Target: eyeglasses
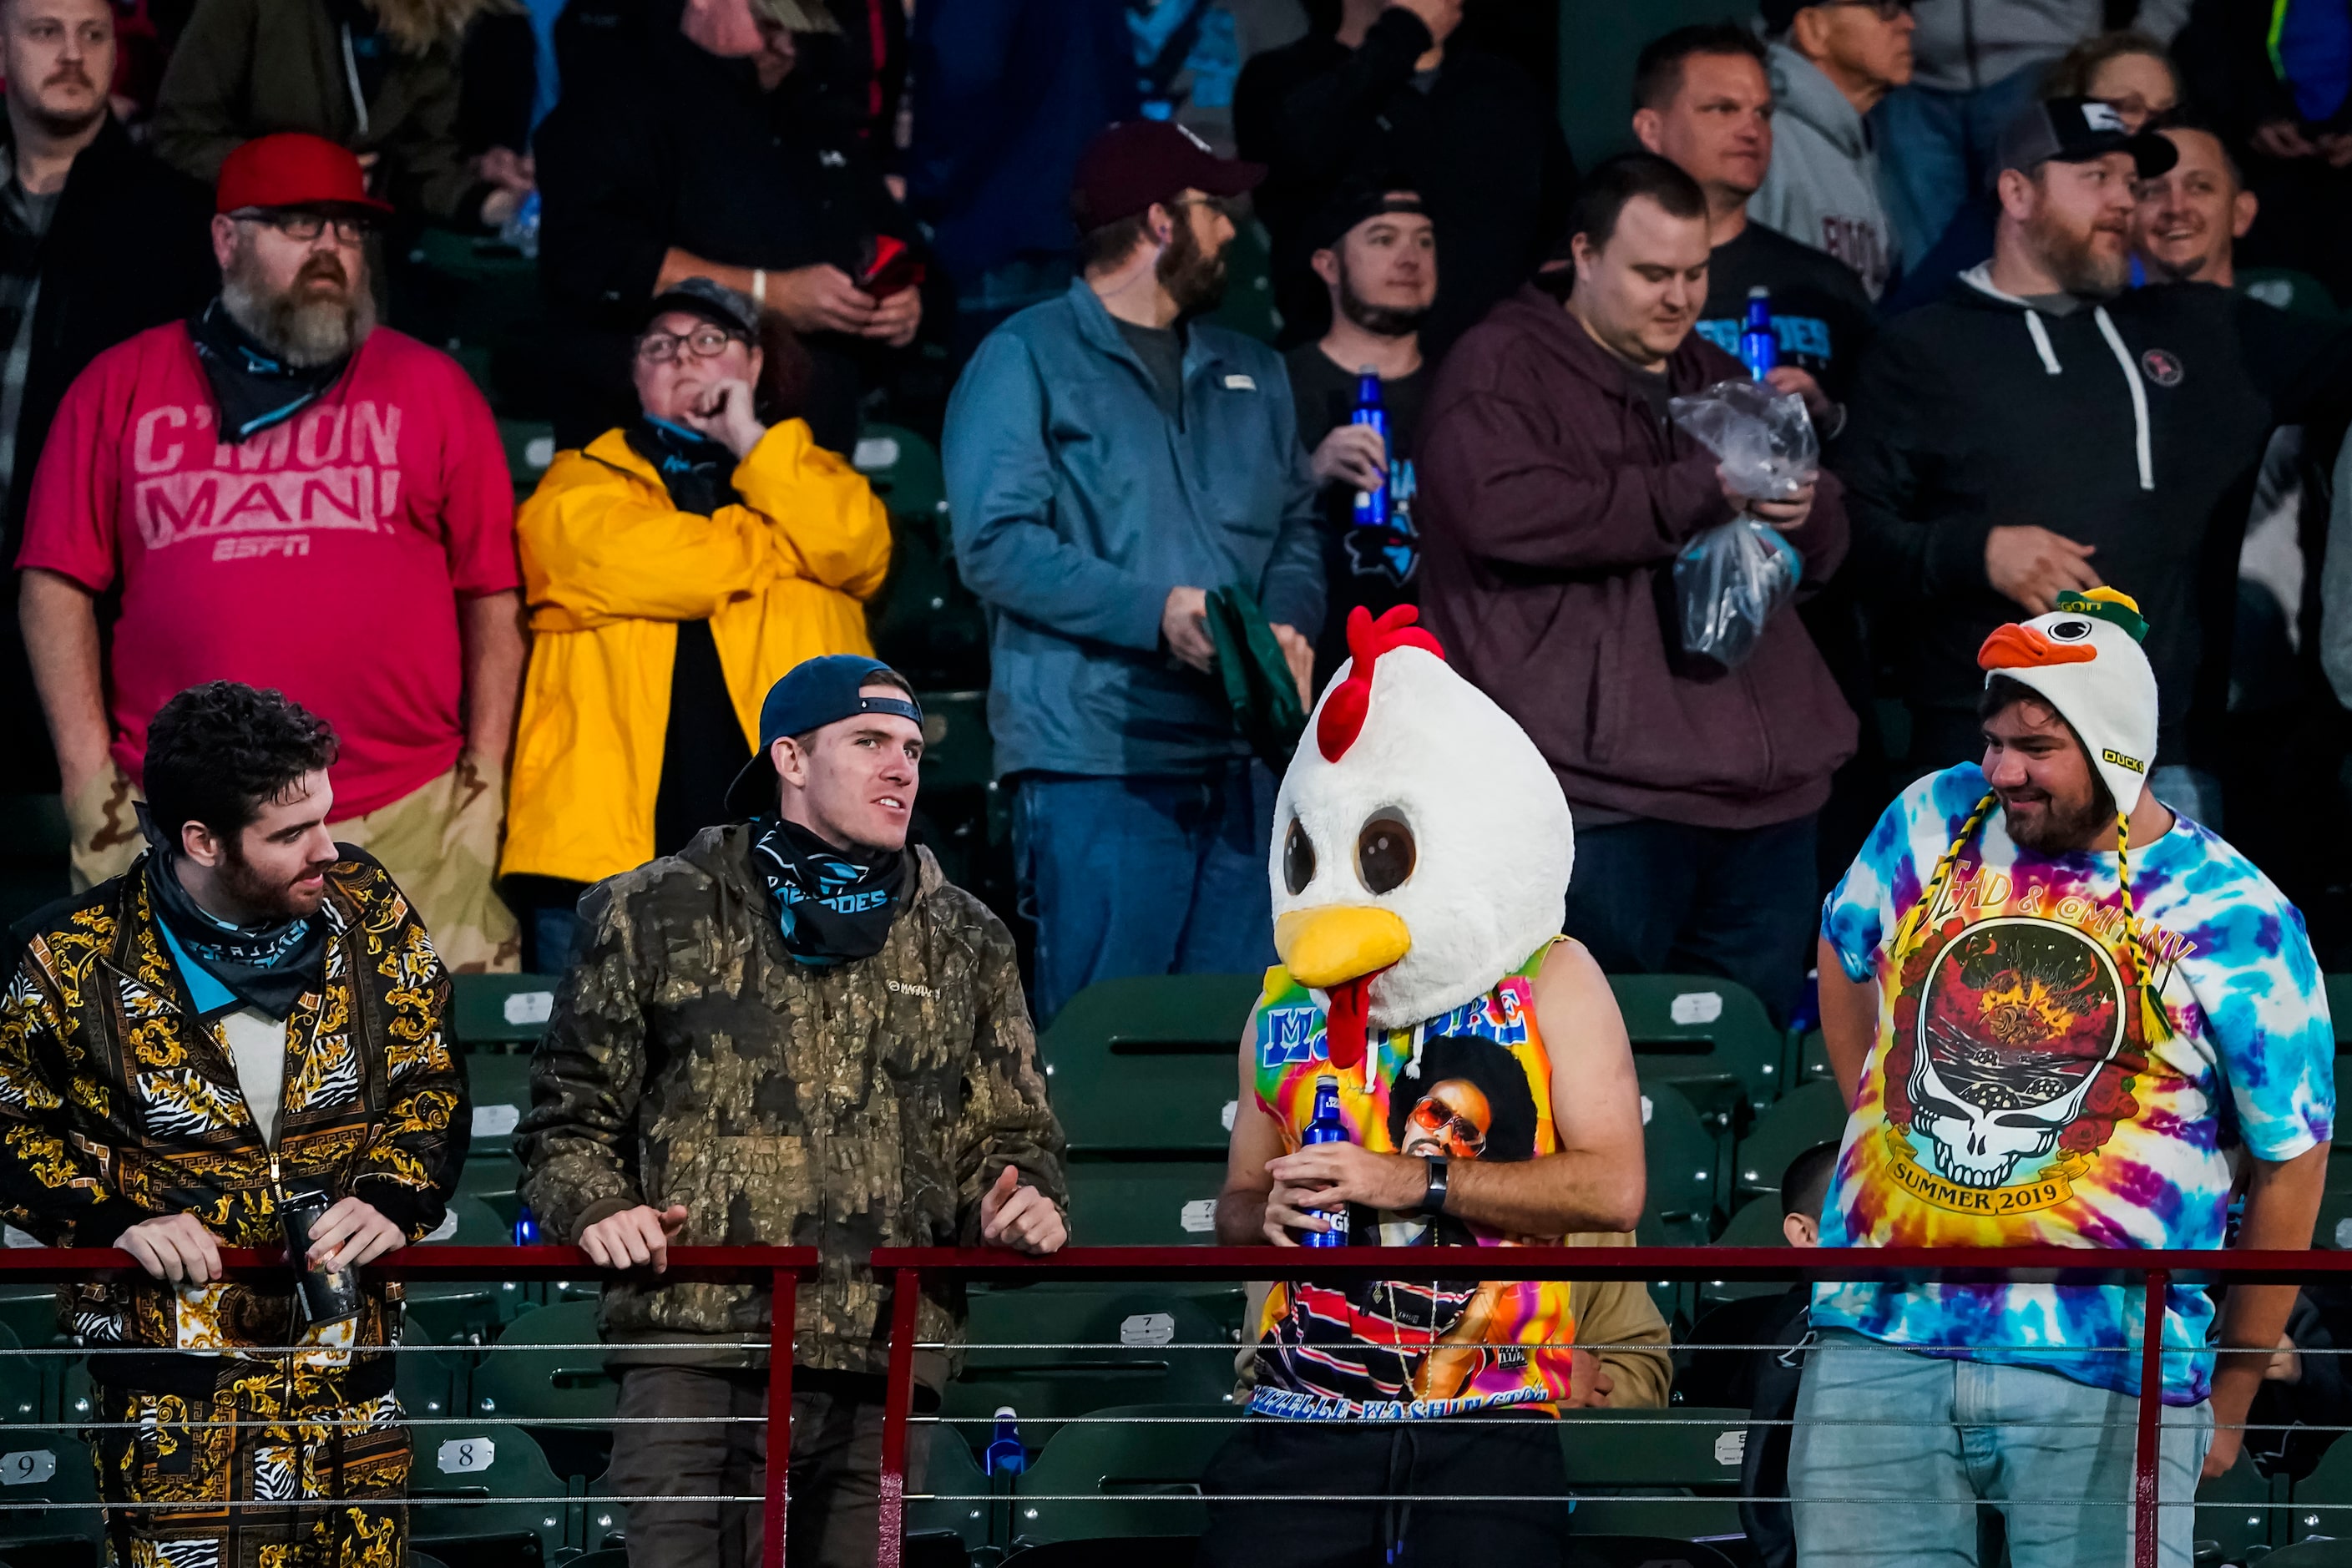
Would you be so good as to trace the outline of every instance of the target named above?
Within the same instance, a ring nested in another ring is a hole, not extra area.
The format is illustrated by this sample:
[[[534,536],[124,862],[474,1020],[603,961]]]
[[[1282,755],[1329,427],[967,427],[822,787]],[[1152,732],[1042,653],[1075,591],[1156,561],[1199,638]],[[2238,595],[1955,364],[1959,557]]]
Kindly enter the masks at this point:
[[[635,352],[638,359],[654,363],[667,363],[677,359],[683,350],[700,359],[712,359],[723,354],[730,344],[745,341],[715,326],[706,326],[682,337],[666,332],[648,332],[638,340]]]
[[[236,215],[238,220],[267,225],[291,240],[303,244],[314,243],[331,226],[338,242],[355,247],[362,244],[374,228],[367,219],[352,216],[331,216],[313,211],[292,210],[270,212],[247,212]]]

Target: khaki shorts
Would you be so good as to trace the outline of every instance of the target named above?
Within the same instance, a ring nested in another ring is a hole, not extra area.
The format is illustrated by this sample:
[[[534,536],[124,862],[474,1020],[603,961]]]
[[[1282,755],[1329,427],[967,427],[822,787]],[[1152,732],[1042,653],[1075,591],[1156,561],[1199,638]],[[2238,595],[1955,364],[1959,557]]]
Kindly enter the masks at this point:
[[[331,824],[336,839],[366,849],[381,862],[416,910],[445,964],[454,973],[512,973],[520,967],[518,922],[492,887],[503,828],[504,780],[481,776],[468,759],[461,758],[455,769],[375,812]],[[72,879],[77,892],[124,873],[145,846],[132,808],[141,793],[111,761],[106,774],[65,804],[72,839]]]

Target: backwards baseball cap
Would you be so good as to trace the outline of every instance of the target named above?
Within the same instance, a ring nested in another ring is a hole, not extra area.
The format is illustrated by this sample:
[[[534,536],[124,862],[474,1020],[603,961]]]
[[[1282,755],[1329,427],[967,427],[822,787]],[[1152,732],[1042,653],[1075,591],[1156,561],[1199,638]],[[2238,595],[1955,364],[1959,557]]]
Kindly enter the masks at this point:
[[[1237,196],[1253,189],[1266,176],[1264,165],[1218,157],[1204,141],[1171,121],[1136,120],[1118,123],[1102,132],[1079,158],[1072,195],[1072,213],[1081,232],[1089,232],[1172,199],[1188,188],[1214,196]]]
[[[641,332],[666,313],[676,311],[693,315],[756,343],[759,339],[760,310],[752,298],[698,275],[686,279],[656,295],[648,303],[638,326]]]
[[[1990,681],[2004,676],[2030,688],[2073,727],[2124,816],[2136,807],[2152,765],[2158,739],[2158,695],[2153,670],[2141,646],[2147,627],[2135,599],[2104,586],[2084,594],[2063,593],[2053,613],[1996,628],[1980,647],[1977,660]]]
[[[356,155],[337,143],[306,132],[287,132],[262,136],[242,143],[224,159],[216,184],[216,212],[226,215],[253,209],[353,209],[389,216],[394,206],[367,194],[364,172]]]
[[[2100,100],[2076,97],[2034,101],[2014,117],[2001,131],[1996,145],[1995,174],[2013,170],[2030,174],[2044,162],[2085,163],[2120,152],[2132,154],[2138,179],[2151,179],[2168,172],[2178,160],[2178,150],[2168,139],[2153,131],[2129,132],[2115,107]]]
[[[1427,215],[1420,195],[1404,180],[1381,182],[1346,181],[1312,217],[1306,236],[1310,250],[1336,247],[1356,226],[1372,217],[1387,214]]]
[[[773,812],[781,785],[770,754],[774,742],[864,713],[885,713],[908,719],[920,727],[924,718],[919,705],[907,696],[866,697],[859,689],[880,677],[902,680],[888,666],[868,656],[841,654],[808,658],[773,683],[761,706],[757,753],[730,785],[724,803],[731,814],[746,818]]]

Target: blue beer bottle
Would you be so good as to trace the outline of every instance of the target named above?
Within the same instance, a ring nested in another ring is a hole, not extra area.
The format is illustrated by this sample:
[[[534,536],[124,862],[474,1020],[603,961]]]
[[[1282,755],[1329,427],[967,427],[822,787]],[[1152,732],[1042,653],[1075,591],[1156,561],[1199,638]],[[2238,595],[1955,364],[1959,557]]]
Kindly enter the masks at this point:
[[[1749,290],[1743,326],[1739,339],[1740,355],[1754,380],[1761,383],[1777,364],[1778,341],[1772,315],[1769,289],[1758,284]]]
[[[1339,1113],[1337,1077],[1327,1072],[1318,1078],[1313,1114],[1301,1141],[1306,1145],[1351,1142],[1349,1131]],[[1301,1230],[1299,1237],[1302,1246],[1320,1247],[1349,1246],[1350,1242],[1349,1216],[1345,1207],[1325,1212],[1331,1227],[1328,1231]]]
[[[990,1476],[1020,1474],[1026,1470],[1026,1452],[1017,1428],[1016,1412],[1011,1405],[997,1407],[994,1415],[993,1434],[985,1452],[984,1472]]]
[[[1360,369],[1357,396],[1350,421],[1355,426],[1370,426],[1380,433],[1385,452],[1391,438],[1388,416],[1385,409],[1381,382],[1375,367],[1367,364]],[[1391,512],[1389,486],[1384,477],[1382,483],[1373,489],[1357,491],[1353,505],[1353,522],[1355,526],[1385,528],[1390,524]]]

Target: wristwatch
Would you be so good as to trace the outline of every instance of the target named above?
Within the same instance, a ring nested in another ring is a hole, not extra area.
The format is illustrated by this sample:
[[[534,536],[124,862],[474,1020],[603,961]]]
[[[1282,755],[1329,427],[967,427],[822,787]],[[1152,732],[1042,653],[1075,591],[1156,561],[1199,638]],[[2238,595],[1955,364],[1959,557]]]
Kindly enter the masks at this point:
[[[1442,1215],[1445,1208],[1448,1188],[1448,1162],[1445,1157],[1424,1157],[1427,1169],[1427,1186],[1417,1206],[1418,1213],[1433,1216]]]

